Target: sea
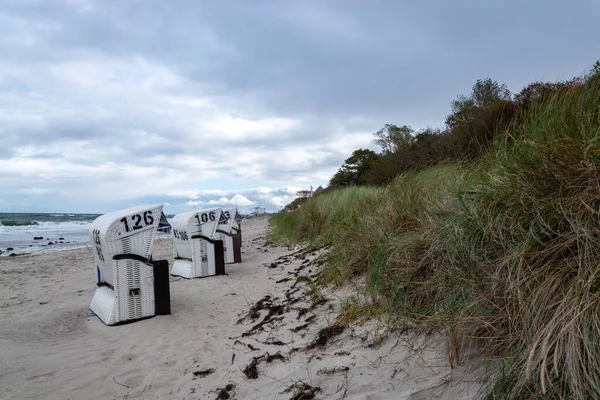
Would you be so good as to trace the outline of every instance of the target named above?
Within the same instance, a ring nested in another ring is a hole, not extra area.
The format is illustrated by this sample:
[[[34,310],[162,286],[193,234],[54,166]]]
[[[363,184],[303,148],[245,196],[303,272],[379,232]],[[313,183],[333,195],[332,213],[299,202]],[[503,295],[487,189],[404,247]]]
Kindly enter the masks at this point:
[[[79,248],[89,246],[89,229],[92,223],[100,214],[51,213],[0,213],[0,256],[6,256],[12,253],[24,253]]]
[[[0,257],[16,254],[46,251],[51,251],[89,247],[89,232],[91,224],[100,214],[64,213],[0,213]],[[171,238],[170,229],[162,232],[160,228],[157,232],[157,238]],[[167,222],[171,223],[173,215],[166,215]]]

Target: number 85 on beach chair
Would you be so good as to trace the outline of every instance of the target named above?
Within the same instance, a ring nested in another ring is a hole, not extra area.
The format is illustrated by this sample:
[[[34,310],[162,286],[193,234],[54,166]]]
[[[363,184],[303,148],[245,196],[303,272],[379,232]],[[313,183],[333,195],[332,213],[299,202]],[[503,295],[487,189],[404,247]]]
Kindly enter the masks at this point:
[[[172,220],[172,229],[174,240],[174,263],[170,274],[187,278],[205,277],[225,274],[223,242],[216,232],[222,210],[218,208],[212,208],[178,214]]]
[[[90,240],[97,268],[98,279],[97,288],[89,308],[106,324],[113,325],[154,316],[170,314],[169,274],[167,261],[152,261],[151,257],[155,235],[162,213],[163,205],[140,205],[100,216],[92,224],[90,231]]]

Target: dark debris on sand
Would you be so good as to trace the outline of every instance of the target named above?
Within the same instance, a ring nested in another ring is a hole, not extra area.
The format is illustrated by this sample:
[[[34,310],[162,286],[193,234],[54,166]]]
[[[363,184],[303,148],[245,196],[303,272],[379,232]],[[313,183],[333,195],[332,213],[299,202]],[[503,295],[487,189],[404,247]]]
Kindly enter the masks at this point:
[[[307,345],[305,349],[308,350],[316,348],[321,348],[325,346],[330,339],[341,334],[345,329],[345,325],[341,325],[336,323],[328,327],[321,329],[318,333],[314,340],[308,345]]]
[[[258,369],[257,367],[260,362],[265,361],[269,364],[275,360],[279,360],[285,362],[289,360],[284,356],[278,351],[278,352],[272,355],[267,352],[263,356],[254,357],[249,365],[244,368],[243,372],[248,379],[257,379],[259,374],[258,373]]]
[[[215,369],[213,368],[209,368],[209,369],[201,371],[195,371],[194,370],[193,375],[200,378],[203,378],[215,372]]]
[[[287,388],[283,393],[292,393],[290,400],[307,400],[314,399],[317,393],[321,392],[321,387],[314,387],[306,383],[301,381],[302,382],[295,383]]]
[[[230,392],[234,391],[236,386],[235,384],[229,383],[231,384],[227,384],[224,388],[217,388],[217,396],[216,400],[224,400],[231,399],[231,395]]]
[[[258,357],[254,357],[249,365],[248,365],[244,368],[243,372],[249,380],[250,379],[257,379],[258,377],[258,370],[257,366],[260,361],[262,358],[262,356]]]
[[[243,323],[247,319],[254,321],[260,317],[260,311],[270,308],[272,306],[272,302],[278,298],[273,298],[268,294],[261,299],[254,304],[249,310],[246,316],[239,319],[236,323],[236,325]]]
[[[242,333],[242,337],[246,337],[262,331],[264,330],[263,326],[269,323],[282,320],[284,318],[281,315],[288,311],[288,307],[282,304],[274,305],[270,302],[264,302],[264,309],[268,310],[267,314],[262,321],[255,325],[246,332]]]

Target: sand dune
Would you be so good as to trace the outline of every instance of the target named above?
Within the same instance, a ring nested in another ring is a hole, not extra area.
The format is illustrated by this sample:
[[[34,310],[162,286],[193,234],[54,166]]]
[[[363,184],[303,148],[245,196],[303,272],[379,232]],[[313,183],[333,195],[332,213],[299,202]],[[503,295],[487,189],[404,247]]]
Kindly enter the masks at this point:
[[[1,258],[0,266],[0,399],[132,399],[282,399],[299,398],[356,399],[465,399],[474,397],[481,385],[474,368],[449,368],[442,344],[408,334],[382,334],[386,329],[375,321],[359,326],[329,331],[326,343],[318,342],[319,332],[335,322],[341,300],[352,292],[352,288],[323,290],[325,301],[315,304],[316,297],[307,296],[306,285],[295,278],[315,274],[315,253],[264,245],[267,219],[244,220],[243,263],[226,267],[228,275],[194,280],[171,278],[171,314],[115,327],[106,326],[88,310],[95,287],[96,274],[90,248]],[[172,242],[161,238],[156,242],[155,257],[172,259]]]

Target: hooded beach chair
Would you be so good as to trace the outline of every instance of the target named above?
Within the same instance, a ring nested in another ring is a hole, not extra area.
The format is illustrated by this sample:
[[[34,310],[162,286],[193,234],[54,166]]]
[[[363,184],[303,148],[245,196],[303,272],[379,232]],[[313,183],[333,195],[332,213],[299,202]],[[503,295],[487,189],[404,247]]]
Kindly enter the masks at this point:
[[[140,205],[100,216],[92,224],[90,230],[90,241],[97,268],[97,288],[89,308],[106,324],[111,325],[158,315],[170,314],[169,276],[167,260],[153,262],[151,257],[154,240],[162,213],[163,205]]]
[[[239,222],[235,219],[239,215],[237,212],[237,207],[232,207],[228,208],[223,208],[216,233],[219,234],[224,243],[225,264],[234,263],[241,263],[241,232],[239,228]]]
[[[172,220],[172,229],[174,240],[174,256],[175,260],[170,274],[187,278],[194,278],[225,274],[223,242],[216,232],[221,214],[221,208],[212,208],[178,214]]]
[[[242,232],[241,225],[242,217],[240,213],[236,210],[234,221],[232,227],[233,236],[234,260],[235,263],[242,263],[241,257],[242,237]]]

